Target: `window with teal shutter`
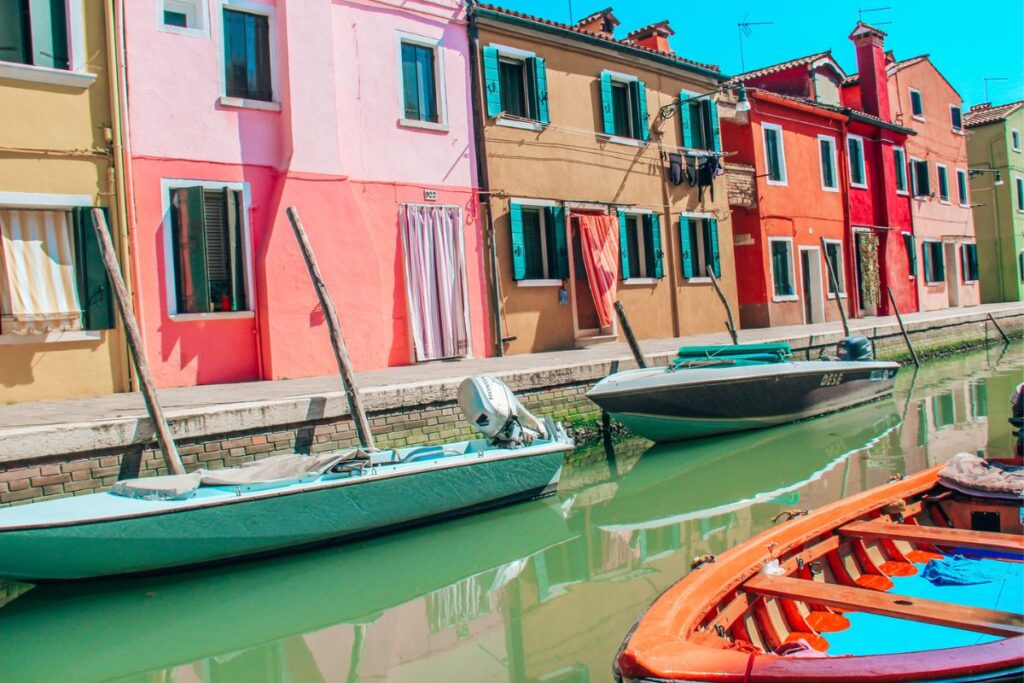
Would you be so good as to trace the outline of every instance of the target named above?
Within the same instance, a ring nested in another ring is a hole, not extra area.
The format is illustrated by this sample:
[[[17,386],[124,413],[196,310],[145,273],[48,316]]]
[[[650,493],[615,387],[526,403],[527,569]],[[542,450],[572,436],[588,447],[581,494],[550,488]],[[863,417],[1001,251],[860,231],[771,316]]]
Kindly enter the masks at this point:
[[[979,278],[979,274],[976,243],[966,243],[961,246],[962,254],[962,270],[964,282],[976,282]]]
[[[963,206],[967,206],[969,202],[968,197],[968,179],[967,172],[961,169],[957,169],[958,202]]]
[[[915,240],[914,236],[909,233],[903,233],[903,238],[908,259],[909,271],[910,276],[917,276],[917,264]]]
[[[526,262],[526,254],[523,225],[523,215],[522,206],[513,202],[510,206],[510,225],[511,247],[513,262],[513,280],[520,280],[526,279],[527,275]]]
[[[695,148],[693,125],[693,112],[692,103],[684,102],[692,96],[687,91],[680,91],[679,96],[680,103],[679,110],[681,132],[682,146],[689,149]]]
[[[660,216],[656,214],[644,215],[645,249],[645,253],[648,277],[664,278],[663,255],[661,243]]]
[[[823,188],[834,189],[838,187],[836,176],[834,143],[831,139],[824,137],[819,137],[819,149],[821,169],[822,184]]]
[[[74,236],[76,286],[79,300],[82,309],[82,323],[85,330],[112,329],[116,326],[113,307],[112,287],[103,261],[98,238],[94,226],[92,216],[92,207],[77,207],[72,210],[72,221]],[[102,208],[107,221],[108,232],[111,228],[108,208]]]
[[[923,117],[923,102],[921,93],[914,89],[909,89],[910,98],[912,115],[918,117]]]
[[[907,183],[905,151],[901,148],[894,148],[893,152],[896,180],[896,190],[899,192],[906,192],[908,188]]]
[[[600,81],[603,131],[606,135],[615,135],[615,112],[613,100],[612,79],[610,73],[602,72]]]
[[[794,288],[792,278],[792,243],[782,240],[770,240],[774,290],[774,296],[779,297],[789,297],[794,295]]]
[[[949,201],[948,171],[946,167],[942,165],[937,165],[938,192],[940,201],[947,202]]]
[[[926,197],[930,196],[930,182],[928,168],[928,164],[926,160],[912,160],[911,165],[914,197]]]
[[[65,0],[0,0],[0,61],[19,63],[64,70],[69,69],[69,48],[67,40],[67,12]]]
[[[721,151],[720,127],[717,106],[717,102],[711,99],[703,100],[703,106],[707,113],[710,146],[704,147],[717,152]]]
[[[943,246],[941,242],[933,241],[922,241],[922,251],[924,275],[926,283],[939,283],[945,280],[945,270]]]
[[[763,130],[766,163],[767,169],[767,179],[772,182],[781,183],[785,181],[785,176],[782,158],[781,143],[781,130],[777,128],[765,126]]]
[[[547,243],[545,236],[541,210],[533,207],[524,207],[521,212],[522,218],[522,227],[524,251],[526,270],[524,280],[546,279],[547,275],[546,251]]]
[[[849,136],[848,139],[848,154],[850,173],[850,185],[862,187],[866,186],[866,173],[865,169],[863,141],[858,137]]]
[[[548,88],[546,74],[546,62],[544,58],[537,57],[527,60],[532,64],[534,75],[534,87],[533,96],[535,104],[534,118],[538,121],[544,124],[550,123],[548,92]]]
[[[718,232],[717,219],[708,218],[703,220],[704,226],[706,253],[708,253],[707,264],[711,266],[716,278],[721,277],[720,256],[718,240]],[[706,269],[707,265],[705,265],[705,272],[702,274],[706,275]]]
[[[682,144],[683,148],[713,151],[721,151],[720,128],[716,102],[707,98],[693,99],[694,95],[686,91],[680,91],[679,96],[680,103],[679,108],[680,125]]]
[[[555,206],[545,208],[546,226],[546,232],[548,243],[548,265],[549,269],[548,276],[558,279],[565,279],[569,277],[568,262],[568,250],[565,225],[565,209],[561,206]]]
[[[628,280],[634,270],[630,268],[633,262],[638,262],[638,248],[635,237],[635,216],[620,211],[618,215],[619,229],[619,243],[620,259],[621,279]],[[637,263],[635,271],[639,270]],[[630,252],[637,252],[635,256]]]
[[[628,84],[615,81],[611,84],[612,94],[613,122],[613,135],[620,137],[632,137],[633,128],[631,107],[630,100],[630,89]]]
[[[679,220],[680,252],[680,258],[683,276],[688,279],[694,277],[693,249],[693,243],[692,234],[694,219],[684,217]]]
[[[497,49],[493,47],[484,47],[482,51],[483,55],[483,73],[487,114],[490,117],[497,117],[503,112],[500,82],[501,77],[499,65],[499,54]]]
[[[631,137],[645,141],[649,139],[649,130],[646,91],[646,85],[641,81],[634,81],[629,83],[630,105],[632,109],[632,126]]]
[[[0,5],[0,61],[27,64],[31,64],[31,46],[28,8],[27,3],[5,0]]]

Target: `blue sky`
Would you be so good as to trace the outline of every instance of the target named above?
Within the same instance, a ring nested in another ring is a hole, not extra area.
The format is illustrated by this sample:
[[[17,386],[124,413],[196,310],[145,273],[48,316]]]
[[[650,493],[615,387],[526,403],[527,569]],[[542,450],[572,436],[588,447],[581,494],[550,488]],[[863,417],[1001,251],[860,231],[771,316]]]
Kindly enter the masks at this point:
[[[847,37],[858,19],[858,9],[889,7],[884,11],[865,13],[864,18],[888,33],[886,48],[894,50],[898,60],[926,53],[963,97],[966,105],[984,101],[983,77],[1003,77],[1009,80],[989,82],[989,98],[994,104],[1024,99],[1024,3],[1019,0],[865,0],[859,3],[839,2],[725,2],[718,0],[703,2],[648,0],[615,3],[609,0],[492,0],[501,6],[568,24],[571,9],[574,20],[611,5],[622,24],[615,37],[623,37],[632,29],[668,18],[675,32],[672,47],[683,57],[718,65],[727,75],[741,72],[737,22],[773,21],[772,25],[752,27],[752,35],[744,38],[743,51],[747,70],[828,49],[848,73],[856,72],[855,52]]]

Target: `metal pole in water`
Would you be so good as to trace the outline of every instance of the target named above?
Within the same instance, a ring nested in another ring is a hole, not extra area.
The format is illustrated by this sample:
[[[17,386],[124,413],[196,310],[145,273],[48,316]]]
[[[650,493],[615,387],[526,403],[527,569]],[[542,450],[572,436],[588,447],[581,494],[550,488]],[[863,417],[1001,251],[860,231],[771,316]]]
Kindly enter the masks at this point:
[[[903,337],[908,348],[915,366],[920,366],[920,363],[916,353],[912,345],[893,294],[891,286],[887,286],[887,291]]]
[[[726,310],[727,316],[726,324],[733,344],[738,346],[738,334],[735,327],[734,320],[730,305],[722,290],[710,264],[706,269],[717,295],[721,301]]]
[[[621,324],[629,347],[636,362],[639,368],[647,368],[648,366],[642,354],[623,307],[620,301],[614,301],[614,308]]]
[[[1006,333],[992,315],[990,312],[988,316],[989,319],[994,325],[1004,340],[1004,344],[1009,344],[1010,341]]]

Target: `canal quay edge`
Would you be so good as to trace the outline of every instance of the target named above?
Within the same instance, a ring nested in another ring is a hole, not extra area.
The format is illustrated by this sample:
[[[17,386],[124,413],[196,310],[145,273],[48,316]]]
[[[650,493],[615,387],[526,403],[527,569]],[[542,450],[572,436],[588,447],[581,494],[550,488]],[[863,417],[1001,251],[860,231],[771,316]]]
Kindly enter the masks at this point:
[[[636,366],[624,344],[609,344],[584,350],[432,365],[426,379],[401,384],[383,381],[400,373],[366,373],[372,380],[362,385],[364,399],[379,447],[393,447],[474,438],[475,433],[462,416],[454,397],[460,381],[469,374],[492,374],[507,382],[530,411],[564,421],[582,442],[595,436],[601,412],[584,396],[592,385],[611,372]],[[137,396],[121,394],[93,400],[39,404],[41,418],[19,422],[31,403],[0,407],[0,507],[105,490],[118,479],[167,473],[150,423]],[[246,400],[251,385],[217,385],[211,401],[197,406],[174,400],[166,412],[186,469],[231,467],[281,453],[317,453],[358,445],[345,397],[337,379],[321,378],[327,390]],[[920,358],[934,357],[1003,341],[999,328],[1014,341],[1024,337],[1024,308],[1016,303],[911,315],[906,319],[907,332]],[[816,358],[822,350],[831,350],[842,336],[835,325],[740,331],[740,342],[786,341],[792,346],[795,359]],[[910,357],[896,320],[858,320],[851,332],[869,337],[877,358],[904,361]],[[693,338],[644,342],[642,346],[651,366],[665,365],[683,343],[721,343],[716,334]],[[98,407],[109,400],[108,414]],[[181,394],[203,388],[173,390]]]

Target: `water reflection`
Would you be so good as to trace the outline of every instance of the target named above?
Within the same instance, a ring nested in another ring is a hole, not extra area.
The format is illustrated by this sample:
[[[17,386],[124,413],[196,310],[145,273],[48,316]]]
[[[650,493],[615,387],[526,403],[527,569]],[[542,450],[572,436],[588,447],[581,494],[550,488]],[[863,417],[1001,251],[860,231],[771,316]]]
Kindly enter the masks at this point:
[[[559,497],[338,548],[181,576],[65,586],[7,587],[0,594],[0,654],[0,681],[174,681],[178,683],[278,681],[527,681],[561,683],[609,680],[611,655],[639,611],[687,571],[694,555],[718,554],[770,526],[780,510],[815,507],[887,481],[891,474],[916,471],[965,450],[1005,456],[1010,448],[1008,395],[1020,378],[1024,360],[1019,345],[1003,354],[979,352],[900,373],[895,398],[807,423],[656,449],[639,440],[578,453],[567,463]]]

